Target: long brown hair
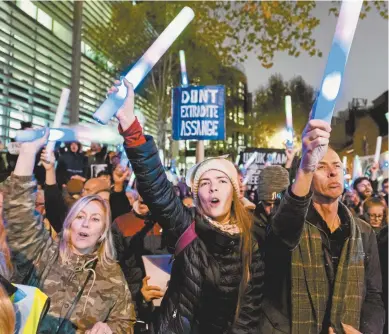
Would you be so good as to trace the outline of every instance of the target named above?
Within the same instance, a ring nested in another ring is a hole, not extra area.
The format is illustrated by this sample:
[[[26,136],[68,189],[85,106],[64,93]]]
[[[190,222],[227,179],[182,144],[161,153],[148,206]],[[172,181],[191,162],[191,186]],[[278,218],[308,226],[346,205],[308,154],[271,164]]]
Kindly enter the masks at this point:
[[[240,246],[242,266],[242,276],[239,288],[238,300],[235,315],[235,322],[239,315],[241,304],[241,300],[244,295],[246,289],[250,278],[250,267],[252,260],[252,229],[253,217],[251,213],[244,207],[235,191],[233,193],[233,198],[230,215],[231,217],[231,223],[237,224],[241,232],[240,237]],[[201,213],[199,214],[205,215],[203,208],[201,206],[201,201],[197,201],[197,210]]]
[[[15,329],[15,323],[16,321],[14,308],[10,299],[8,295],[2,285],[0,283],[0,325],[1,333],[8,334],[13,334]]]
[[[13,269],[10,253],[9,247],[8,247],[6,239],[6,230],[5,230],[3,221],[0,221],[0,274],[7,279],[10,279]]]
[[[250,279],[250,268],[252,260],[252,225],[253,219],[252,215],[243,205],[239,199],[238,195],[234,191],[231,213],[231,222],[236,223],[239,227],[241,231],[241,235],[240,236],[241,240],[240,244],[242,265],[242,276],[239,288],[238,300],[237,307],[235,315],[235,321],[238,318],[240,310],[241,304],[241,300],[246,290],[248,283]]]

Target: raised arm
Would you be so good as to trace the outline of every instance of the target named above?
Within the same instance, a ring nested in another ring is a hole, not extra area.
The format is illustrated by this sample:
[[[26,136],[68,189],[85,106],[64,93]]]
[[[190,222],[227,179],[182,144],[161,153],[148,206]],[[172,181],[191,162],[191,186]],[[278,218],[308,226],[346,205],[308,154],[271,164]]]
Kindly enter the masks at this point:
[[[302,232],[307,212],[310,204],[311,194],[310,190],[313,178],[313,174],[318,164],[324,156],[327,151],[331,129],[328,123],[320,120],[310,120],[307,125],[303,133],[302,143],[303,142],[301,163],[297,172],[295,181],[288,190],[281,203],[272,221],[271,229],[273,234],[283,242],[288,248],[292,249],[297,246]]]
[[[125,102],[116,115],[120,123],[119,129],[124,138],[127,156],[131,163],[137,179],[137,187],[140,194],[154,216],[158,218],[158,222],[165,230],[173,230],[175,237],[179,237],[191,223],[192,219],[190,211],[183,205],[180,199],[176,196],[170,183],[167,179],[164,168],[160,160],[157,148],[152,137],[143,135],[141,126],[134,115],[134,92],[131,84],[124,80],[127,90],[127,96]],[[109,93],[117,91],[117,87],[112,87]]]
[[[13,175],[6,180],[3,184],[4,200],[4,212],[5,226],[7,234],[8,243],[13,255],[13,261],[20,275],[23,276],[28,272],[33,264],[38,264],[43,269],[49,258],[49,249],[54,242],[43,226],[41,218],[35,210],[35,202],[36,182],[32,175],[34,166],[36,153],[46,140],[48,136],[31,143],[26,143],[22,145]]]
[[[46,171],[45,186],[44,190],[45,194],[45,205],[46,217],[49,221],[51,225],[57,233],[61,232],[63,225],[67,212],[67,207],[64,200],[62,193],[58,186],[56,178],[55,163],[55,157],[53,152],[49,157],[46,156],[46,152],[47,151],[43,150],[41,157],[42,164]]]

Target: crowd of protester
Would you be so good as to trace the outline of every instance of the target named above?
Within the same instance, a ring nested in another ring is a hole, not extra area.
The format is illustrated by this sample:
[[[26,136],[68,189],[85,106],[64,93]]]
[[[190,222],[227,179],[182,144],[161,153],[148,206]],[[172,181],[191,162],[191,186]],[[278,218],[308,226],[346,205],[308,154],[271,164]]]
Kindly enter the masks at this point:
[[[0,333],[78,333],[99,334],[122,333],[262,333],[317,333],[376,334],[387,333],[388,239],[388,179],[378,182],[379,165],[372,165],[370,176],[355,179],[351,188],[344,188],[344,169],[337,153],[328,146],[331,130],[328,124],[319,120],[310,120],[304,130],[301,157],[297,159],[297,149],[286,149],[287,161],[285,166],[267,166],[261,171],[257,190],[246,190],[245,172],[225,157],[208,158],[188,170],[177,173],[162,165],[153,138],[145,135],[133,112],[133,89],[126,81],[128,96],[123,108],[117,114],[119,129],[130,164],[124,166],[119,152],[108,152],[106,147],[94,142],[86,153],[80,143],[73,142],[50,153],[45,151],[48,133],[41,139],[22,144],[18,155],[7,155],[1,166],[9,175],[0,186],[1,217],[0,232]],[[168,288],[151,285],[141,256],[172,254],[172,268]],[[105,164],[106,168],[94,176],[92,165]],[[160,306],[154,306],[153,301],[162,299]],[[113,85],[108,94],[118,90]]]

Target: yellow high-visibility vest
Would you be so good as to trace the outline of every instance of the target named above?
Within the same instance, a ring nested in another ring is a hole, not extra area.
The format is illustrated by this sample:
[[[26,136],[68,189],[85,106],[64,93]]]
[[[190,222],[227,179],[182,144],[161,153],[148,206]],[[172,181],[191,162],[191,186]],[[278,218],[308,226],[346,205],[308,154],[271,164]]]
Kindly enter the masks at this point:
[[[37,288],[25,285],[15,284],[13,285],[19,289],[11,298],[12,301],[15,308],[16,318],[15,333],[22,334],[33,334],[37,333],[40,322],[47,312],[49,307],[49,297]]]

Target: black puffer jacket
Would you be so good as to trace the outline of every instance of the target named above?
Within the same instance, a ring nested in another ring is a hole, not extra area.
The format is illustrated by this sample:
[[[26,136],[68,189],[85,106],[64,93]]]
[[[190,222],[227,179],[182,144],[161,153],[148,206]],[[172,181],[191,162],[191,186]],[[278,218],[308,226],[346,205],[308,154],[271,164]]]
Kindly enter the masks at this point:
[[[168,289],[162,303],[159,333],[214,333],[255,333],[258,327],[259,311],[262,298],[262,290],[264,265],[256,241],[253,241],[253,255],[251,267],[251,277],[245,292],[240,302],[241,307],[238,319],[234,322],[235,312],[238,301],[239,286],[242,275],[240,240],[239,236],[230,236],[213,227],[200,215],[186,208],[175,194],[171,185],[167,180],[164,169],[160,161],[157,149],[151,137],[146,137],[147,142],[140,146],[126,149],[128,157],[137,177],[138,190],[145,202],[149,207],[154,216],[158,217],[158,222],[169,234],[169,244],[174,247],[176,241],[191,223],[195,221],[196,231],[199,237],[183,250],[174,261],[171,278]]]

